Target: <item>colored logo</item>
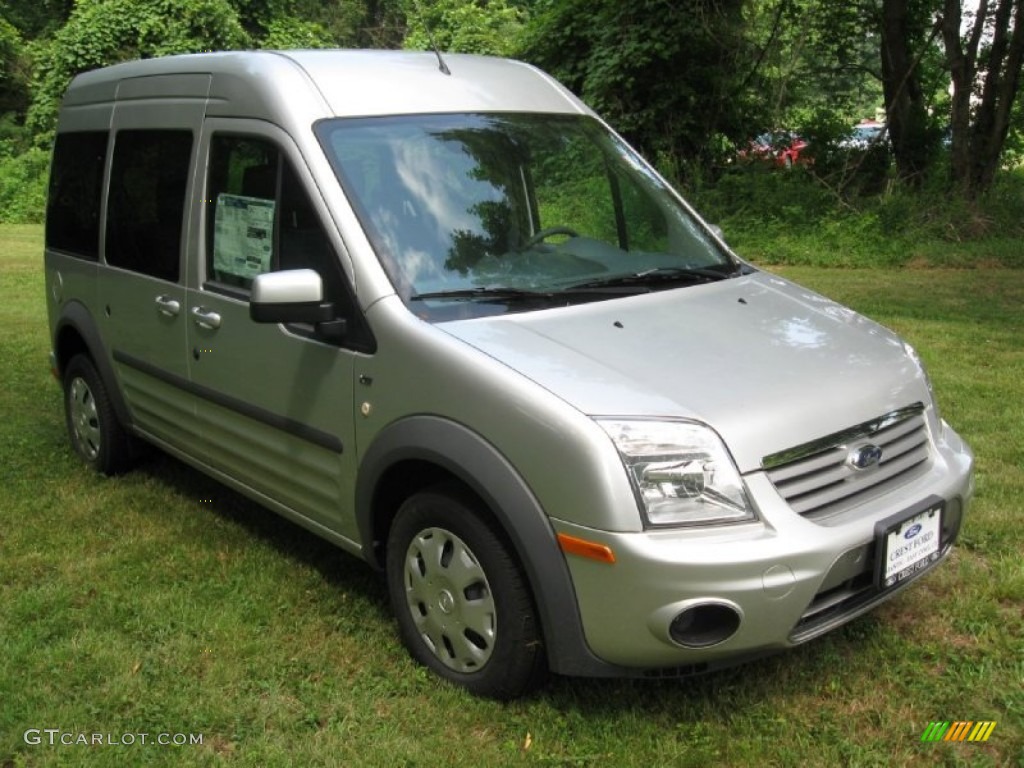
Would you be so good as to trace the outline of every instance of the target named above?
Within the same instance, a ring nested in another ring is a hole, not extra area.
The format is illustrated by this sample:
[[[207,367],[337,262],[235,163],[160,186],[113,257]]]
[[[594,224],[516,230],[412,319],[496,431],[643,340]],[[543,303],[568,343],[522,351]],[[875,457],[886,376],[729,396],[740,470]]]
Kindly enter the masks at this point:
[[[904,538],[908,540],[914,538],[917,534],[921,532],[922,528],[922,524],[915,524],[908,529],[904,534]]]
[[[962,741],[977,742],[988,741],[996,725],[996,721],[934,721],[929,723],[921,737],[921,741],[926,742],[951,741],[964,742]]]
[[[883,452],[881,448],[872,444],[866,444],[850,452],[847,460],[850,466],[858,470],[863,470],[879,464],[882,460]]]

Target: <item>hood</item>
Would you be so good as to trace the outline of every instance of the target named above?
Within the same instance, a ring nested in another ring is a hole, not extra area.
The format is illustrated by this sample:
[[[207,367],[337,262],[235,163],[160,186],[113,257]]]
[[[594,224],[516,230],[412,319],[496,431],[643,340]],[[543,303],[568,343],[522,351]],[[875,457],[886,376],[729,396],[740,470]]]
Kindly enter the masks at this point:
[[[539,384],[579,410],[591,416],[692,418],[710,425],[723,438],[742,472],[759,469],[762,457],[836,432],[915,402],[928,403],[927,386],[920,368],[907,354],[901,339],[887,329],[828,299],[773,275],[759,273],[716,283],[568,307],[439,324],[440,328]]]

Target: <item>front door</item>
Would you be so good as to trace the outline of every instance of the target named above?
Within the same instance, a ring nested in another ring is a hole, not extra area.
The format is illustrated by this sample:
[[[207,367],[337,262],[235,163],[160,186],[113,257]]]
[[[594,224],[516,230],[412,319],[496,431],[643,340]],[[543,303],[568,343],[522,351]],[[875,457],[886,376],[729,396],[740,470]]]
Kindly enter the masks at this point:
[[[335,251],[323,225],[322,205],[293,145],[282,132],[254,121],[209,120],[204,131],[202,151],[208,156],[204,211],[201,274],[187,297],[187,340],[192,387],[197,396],[197,414],[202,427],[201,441],[208,464],[247,486],[279,511],[292,512],[350,542],[358,540],[351,508],[355,467],[353,400],[354,335],[335,343],[318,336],[313,327],[256,323],[250,319],[248,297],[254,275],[271,270],[313,268],[322,276],[325,298],[350,312],[356,307]]]

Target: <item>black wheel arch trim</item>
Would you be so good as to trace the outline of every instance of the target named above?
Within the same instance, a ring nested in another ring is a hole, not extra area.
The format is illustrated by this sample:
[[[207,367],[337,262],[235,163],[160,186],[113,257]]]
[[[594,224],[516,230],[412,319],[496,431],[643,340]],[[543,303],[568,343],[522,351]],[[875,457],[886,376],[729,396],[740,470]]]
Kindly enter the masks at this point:
[[[509,538],[525,571],[538,611],[550,668],[558,674],[600,677],[624,675],[625,670],[600,660],[587,646],[571,576],[548,517],[527,484],[510,463],[491,443],[462,424],[438,416],[420,415],[405,418],[384,428],[362,455],[356,486],[356,516],[364,557],[376,568],[382,568],[385,542],[374,540],[375,499],[382,480],[390,468],[401,462],[412,460],[434,464],[460,480],[485,502]]]
[[[95,319],[83,303],[72,300],[63,305],[55,325],[52,340],[53,351],[58,373],[62,379],[67,364],[73,355],[68,356],[66,360],[61,358],[59,346],[61,339],[66,332],[74,332],[81,338],[86,350],[104,385],[115,413],[121,425],[125,428],[131,428],[133,422],[130,411],[117,383],[117,378],[103,344]]]

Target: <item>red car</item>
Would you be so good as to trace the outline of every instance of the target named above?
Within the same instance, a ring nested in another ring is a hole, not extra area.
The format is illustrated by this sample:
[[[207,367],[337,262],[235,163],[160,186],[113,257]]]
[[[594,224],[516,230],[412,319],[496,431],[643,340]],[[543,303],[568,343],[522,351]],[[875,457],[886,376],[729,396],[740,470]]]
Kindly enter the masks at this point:
[[[748,159],[764,160],[773,161],[777,166],[790,167],[799,162],[809,162],[809,158],[802,154],[808,145],[807,141],[797,134],[789,131],[775,131],[761,134],[750,142],[749,148],[740,152],[741,157]]]

